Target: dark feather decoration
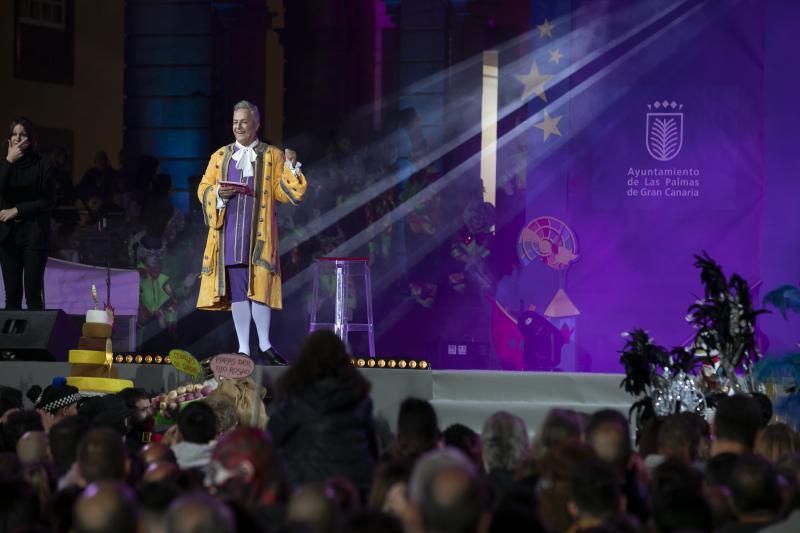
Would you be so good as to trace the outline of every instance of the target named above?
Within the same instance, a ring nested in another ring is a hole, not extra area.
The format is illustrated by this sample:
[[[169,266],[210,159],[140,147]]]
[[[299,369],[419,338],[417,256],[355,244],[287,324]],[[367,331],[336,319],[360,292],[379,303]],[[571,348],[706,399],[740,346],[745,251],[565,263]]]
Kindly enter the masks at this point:
[[[627,335],[627,341],[621,352],[620,361],[625,371],[625,376],[620,385],[627,393],[637,396],[644,394],[649,394],[651,388],[655,386],[659,378],[658,370],[669,364],[669,356],[664,348],[655,344],[647,332],[642,329],[636,329]]]
[[[702,256],[695,256],[695,267],[699,268],[701,280],[704,286],[704,298],[690,307],[688,320],[697,331],[691,349],[694,355],[710,360],[714,355],[718,356],[726,377],[734,383],[736,370],[748,371],[761,356],[756,342],[755,329],[756,316],[766,311],[753,309],[748,283],[737,274],[733,274],[728,281],[720,267],[705,251]]]
[[[693,372],[699,363],[690,349],[688,350],[681,347],[677,347],[669,352],[670,368],[675,371],[679,371],[688,374],[693,374]]]

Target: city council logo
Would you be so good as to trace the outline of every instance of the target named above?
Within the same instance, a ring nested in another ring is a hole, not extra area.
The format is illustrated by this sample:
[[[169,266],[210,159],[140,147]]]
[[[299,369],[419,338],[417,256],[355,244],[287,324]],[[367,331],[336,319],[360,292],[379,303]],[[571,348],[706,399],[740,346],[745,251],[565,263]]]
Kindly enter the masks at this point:
[[[683,136],[683,118],[682,105],[672,101],[662,100],[647,105],[649,111],[646,115],[646,145],[648,153],[655,159],[659,161],[668,161],[676,157],[682,148]]]

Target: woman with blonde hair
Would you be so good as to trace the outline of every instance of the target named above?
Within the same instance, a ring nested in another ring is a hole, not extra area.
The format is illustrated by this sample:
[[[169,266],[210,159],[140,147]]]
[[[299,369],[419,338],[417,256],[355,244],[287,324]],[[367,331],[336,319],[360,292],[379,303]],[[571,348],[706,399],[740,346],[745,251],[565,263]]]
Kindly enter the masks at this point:
[[[221,396],[230,400],[238,413],[238,425],[243,426],[250,426],[265,430],[268,420],[263,400],[266,395],[266,389],[257,385],[253,379],[248,377],[243,379],[223,379],[215,391],[210,394],[206,399]]]
[[[774,464],[778,462],[781,458],[797,451],[797,435],[786,423],[775,423],[762,428],[757,434],[754,451],[755,453],[764,457]]]

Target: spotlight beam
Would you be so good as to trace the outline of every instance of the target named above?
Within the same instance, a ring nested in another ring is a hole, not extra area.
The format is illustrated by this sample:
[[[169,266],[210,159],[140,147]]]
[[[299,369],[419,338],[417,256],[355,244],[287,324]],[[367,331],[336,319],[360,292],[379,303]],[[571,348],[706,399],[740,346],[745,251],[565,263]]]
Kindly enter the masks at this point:
[[[316,235],[390,188],[406,180],[413,174],[414,169],[406,168],[378,180],[332,209],[309,222],[298,232],[294,232],[280,240],[280,250],[289,250]],[[577,61],[569,68],[556,75],[549,84],[551,86],[565,79],[609,51],[637,34],[662,18],[667,17],[693,0],[682,0],[655,15],[613,40]],[[481,132],[482,124],[477,124],[456,136],[446,143],[431,151],[417,161],[417,167],[424,168]],[[426,87],[473,68],[477,65],[480,55],[427,79],[410,86],[409,91],[420,92]],[[588,28],[579,28],[571,34],[561,37],[557,42],[566,42],[592,35],[596,28],[601,27],[611,15],[592,21]],[[500,51],[517,46],[529,39],[535,30],[509,41],[500,47]],[[530,53],[505,68],[524,70],[528,68],[531,57]],[[506,106],[499,112],[498,119],[504,118],[526,103],[518,101]],[[468,94],[459,99],[464,105],[474,104],[475,100],[474,95]],[[448,109],[441,109],[438,115],[431,116],[430,120],[444,119]],[[557,22],[567,24],[567,16]]]
[[[332,256],[346,257],[365,244],[376,234],[384,230],[397,221],[401,220],[422,203],[429,200],[479,163],[480,152],[469,157],[449,172],[405,202],[399,205],[380,219],[358,233],[329,253]],[[534,124],[541,121],[545,111],[554,114],[570,100],[613,72],[631,57],[660,38],[670,30],[682,24],[686,19],[699,11],[705,5],[704,3],[694,7],[616,59],[604,69],[596,73],[512,129],[498,140],[498,146],[503,147],[532,128]],[[298,290],[310,277],[311,267],[308,267],[284,283],[284,294],[289,295]],[[566,141],[561,137],[555,142],[549,143],[529,159],[528,164],[539,162],[547,157]],[[586,128],[594,117],[605,109],[597,107],[591,115],[587,114],[583,116],[581,125],[575,121],[574,133]],[[607,106],[621,98],[628,90],[620,90],[607,100]]]

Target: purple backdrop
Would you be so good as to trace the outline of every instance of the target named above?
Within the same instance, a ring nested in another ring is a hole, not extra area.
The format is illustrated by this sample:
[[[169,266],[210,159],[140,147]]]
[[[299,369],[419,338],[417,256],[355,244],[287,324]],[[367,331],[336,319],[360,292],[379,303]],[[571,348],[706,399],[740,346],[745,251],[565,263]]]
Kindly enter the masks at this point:
[[[639,326],[649,330],[659,343],[671,346],[683,342],[691,333],[683,318],[700,291],[698,272],[693,268],[693,254],[706,250],[729,272],[740,272],[752,285],[761,281],[762,221],[764,202],[764,150],[763,135],[765,6],[757,0],[734,2],[686,2],[684,7],[646,24],[649,18],[609,16],[609,27],[573,44],[568,64],[577,64],[583,54],[593,53],[642,22],[636,34],[602,54],[558,88],[564,96],[548,109],[551,116],[561,116],[560,137],[544,140],[541,129],[532,130],[530,139],[526,213],[527,221],[544,214],[560,217],[577,233],[580,257],[568,271],[565,289],[582,314],[577,318],[573,353],[564,359],[563,370],[617,371],[622,332]],[[558,288],[558,273],[537,262],[524,268],[519,292],[525,301],[544,309]],[[570,26],[575,29],[602,17],[614,2],[602,2],[581,10],[574,4]]]

